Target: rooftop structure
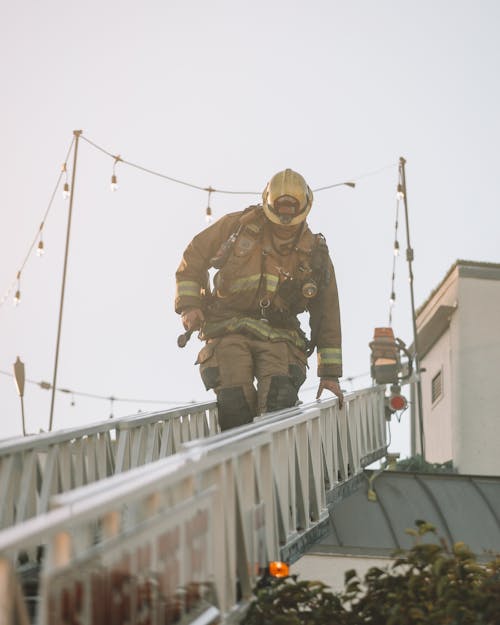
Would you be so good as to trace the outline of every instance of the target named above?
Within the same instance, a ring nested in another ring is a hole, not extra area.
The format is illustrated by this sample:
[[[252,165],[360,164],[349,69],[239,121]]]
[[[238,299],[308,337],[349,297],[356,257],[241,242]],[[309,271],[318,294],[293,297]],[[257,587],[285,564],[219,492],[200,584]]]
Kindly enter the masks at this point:
[[[417,312],[417,325],[423,401],[423,413],[426,459],[430,462],[445,462],[451,460],[459,472],[465,474],[500,475],[500,454],[497,447],[500,436],[500,292],[500,264],[457,260],[437,287]],[[420,453],[414,414],[412,424],[412,453]]]

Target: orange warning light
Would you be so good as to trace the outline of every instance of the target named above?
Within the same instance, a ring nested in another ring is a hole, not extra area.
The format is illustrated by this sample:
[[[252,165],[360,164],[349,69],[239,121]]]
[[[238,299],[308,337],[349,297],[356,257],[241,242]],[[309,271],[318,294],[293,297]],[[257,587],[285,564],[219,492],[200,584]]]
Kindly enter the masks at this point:
[[[274,561],[269,563],[269,574],[274,577],[281,578],[289,576],[289,566],[287,563],[279,561]]]

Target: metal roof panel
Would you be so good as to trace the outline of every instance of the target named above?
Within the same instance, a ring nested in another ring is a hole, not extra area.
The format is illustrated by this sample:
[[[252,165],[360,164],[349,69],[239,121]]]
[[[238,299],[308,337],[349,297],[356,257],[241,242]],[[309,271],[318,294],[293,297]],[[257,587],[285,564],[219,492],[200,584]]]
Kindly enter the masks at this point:
[[[334,553],[350,551],[370,555],[381,550],[392,551],[397,547],[410,548],[414,539],[406,533],[405,529],[414,528],[416,520],[425,520],[436,526],[438,533],[450,543],[463,541],[478,555],[488,552],[500,552],[500,478],[490,478],[449,474],[435,474],[386,471],[373,479],[373,486],[378,499],[374,502],[368,500],[368,481],[356,492],[339,503],[331,513],[331,530],[318,545],[314,545],[308,552]],[[438,539],[427,535],[426,540],[432,541]],[[367,471],[368,477],[375,475]]]

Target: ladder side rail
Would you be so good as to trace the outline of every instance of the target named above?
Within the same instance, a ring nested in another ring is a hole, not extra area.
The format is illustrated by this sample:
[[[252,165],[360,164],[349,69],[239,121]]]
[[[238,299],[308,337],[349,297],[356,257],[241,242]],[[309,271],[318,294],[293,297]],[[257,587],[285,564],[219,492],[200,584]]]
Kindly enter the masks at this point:
[[[172,450],[161,446],[161,440],[151,439],[152,432],[159,437],[161,432],[160,424],[170,424],[176,430],[175,422],[189,422],[190,415],[202,415],[216,423],[216,402],[205,402],[165,411],[131,416],[51,433],[44,433],[0,442],[0,485],[4,505],[2,511],[0,529],[24,521],[32,516],[46,512],[50,495],[68,490],[107,477],[115,472],[127,470],[145,462],[149,459],[156,460],[159,456],[151,451],[158,448],[172,454]],[[188,432],[185,438],[189,440],[203,435],[212,436],[218,432],[215,424],[211,429],[198,428]],[[12,480],[20,484],[19,495],[11,488]],[[141,443],[143,436],[147,437],[147,443]]]

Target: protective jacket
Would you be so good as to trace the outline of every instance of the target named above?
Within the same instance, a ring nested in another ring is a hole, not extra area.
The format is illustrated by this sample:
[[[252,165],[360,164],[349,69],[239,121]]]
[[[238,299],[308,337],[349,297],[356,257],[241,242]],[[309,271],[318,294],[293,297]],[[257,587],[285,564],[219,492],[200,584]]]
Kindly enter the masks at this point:
[[[180,313],[191,307],[201,308],[206,316],[199,338],[208,339],[233,333],[242,333],[264,340],[289,342],[306,352],[317,348],[319,377],[342,375],[341,335],[338,295],[334,269],[324,237],[320,234],[313,234],[305,221],[293,241],[282,244],[273,234],[272,225],[265,216],[261,206],[251,206],[245,210],[226,215],[196,236],[187,247],[176,274],[177,286],[175,304],[176,311]],[[311,336],[309,341],[301,329],[297,315],[308,310]],[[209,281],[209,268],[216,268],[212,290]]]

